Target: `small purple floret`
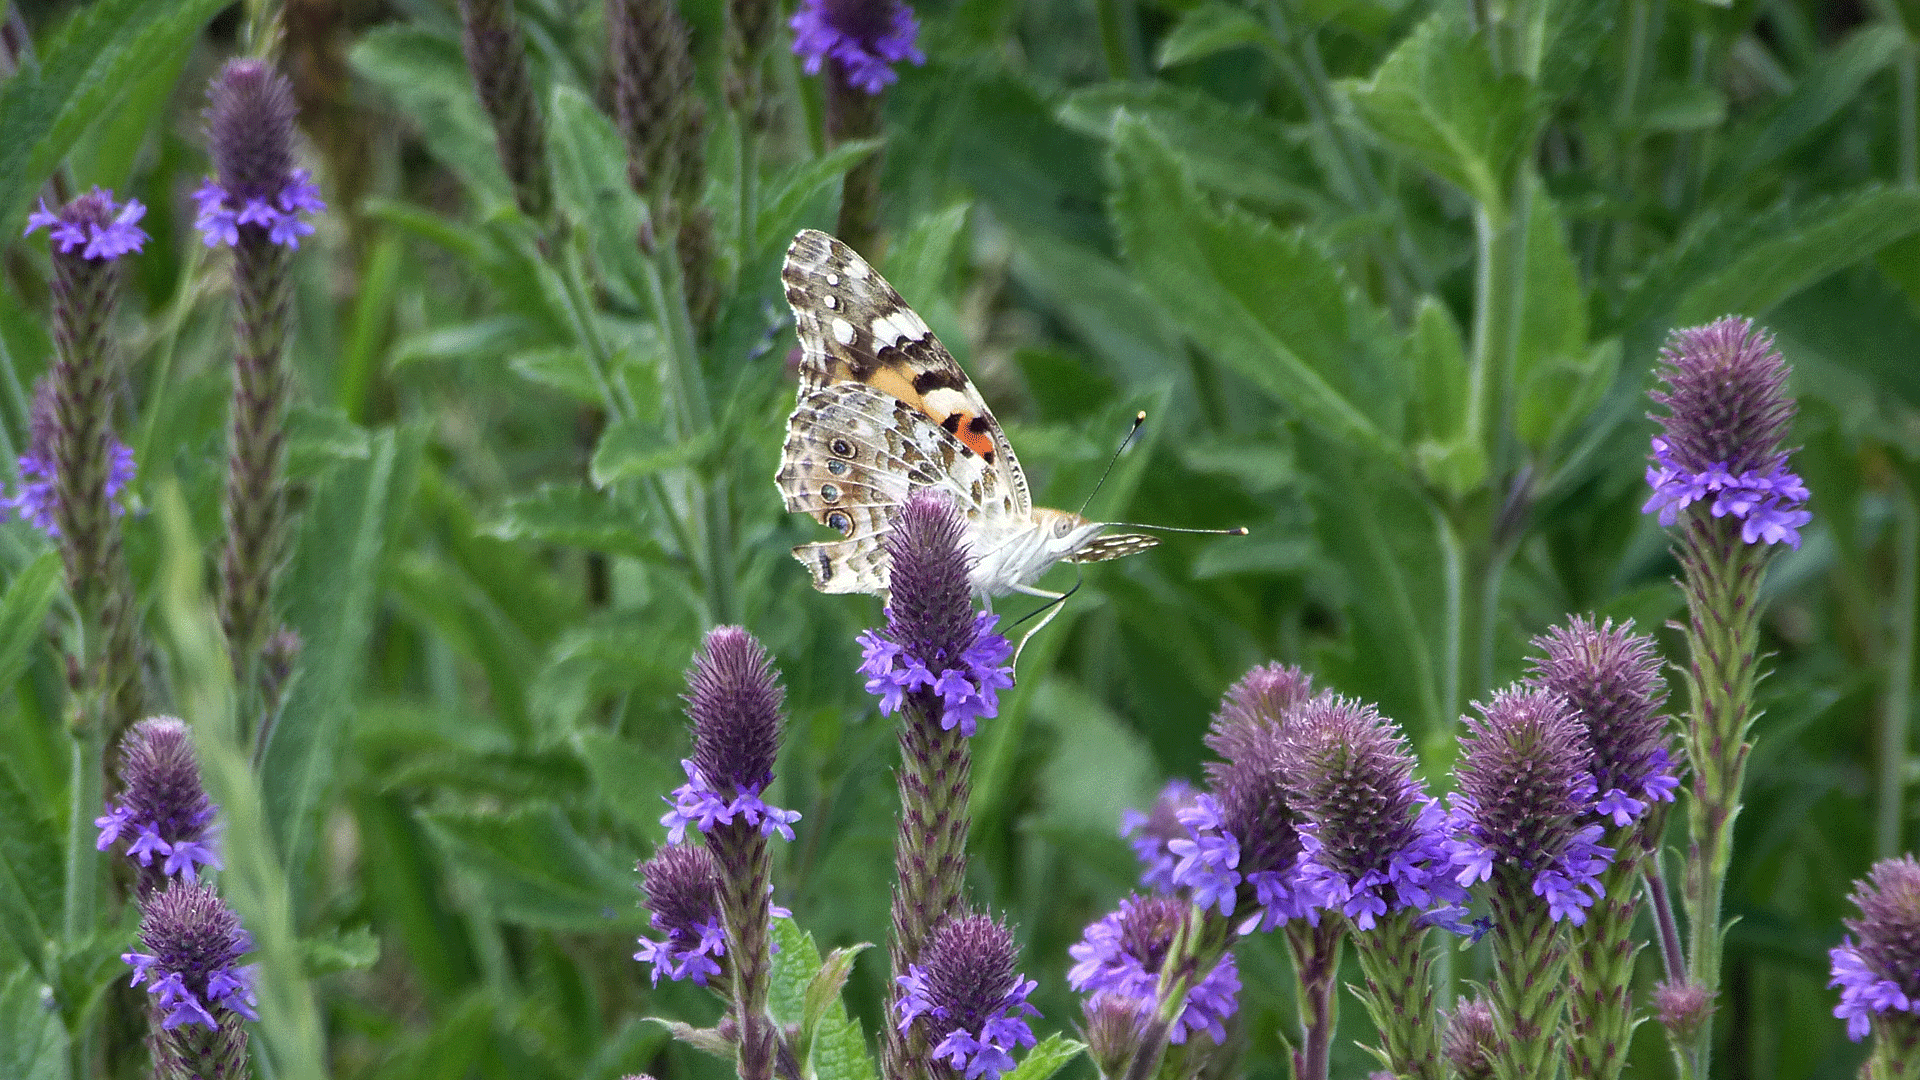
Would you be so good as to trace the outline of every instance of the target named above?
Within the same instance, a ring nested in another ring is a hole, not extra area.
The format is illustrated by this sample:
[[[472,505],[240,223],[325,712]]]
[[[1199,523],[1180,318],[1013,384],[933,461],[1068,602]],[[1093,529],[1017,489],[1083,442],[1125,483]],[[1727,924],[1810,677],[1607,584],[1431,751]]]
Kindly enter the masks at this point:
[[[1076,962],[1067,975],[1070,986],[1090,996],[1106,995],[1138,1002],[1142,1016],[1156,1013],[1160,971],[1175,933],[1186,916],[1187,904],[1177,898],[1133,896],[1123,900],[1118,910],[1088,926],[1082,941],[1069,948],[1070,955]],[[1236,1012],[1240,983],[1232,953],[1227,953],[1205,977],[1194,980],[1168,1039],[1175,1044],[1184,1043],[1194,1032],[1207,1031],[1218,1044],[1225,1041],[1224,1022]]]
[[[999,691],[1012,687],[1012,668],[1005,663],[1012,655],[1012,644],[994,631],[998,616],[979,612],[973,623],[973,643],[962,652],[959,667],[944,668],[937,674],[888,637],[885,630],[867,630],[857,638],[864,656],[859,672],[868,677],[865,690],[879,698],[882,715],[892,715],[902,707],[908,694],[927,689],[941,702],[941,730],[959,729],[964,737],[976,734],[978,720],[997,717]]]
[[[847,84],[876,95],[898,78],[892,66],[904,60],[922,66],[927,59],[916,43],[919,25],[912,8],[898,0],[804,0],[789,22],[795,36],[793,52],[805,58],[805,72],[817,75],[829,57],[844,67]]]
[[[1852,935],[1830,951],[1832,978],[1828,985],[1841,988],[1841,998],[1833,1014],[1848,1021],[1848,1036],[1857,1042],[1871,1031],[1873,1015],[1898,1011],[1920,1015],[1920,865],[1911,854],[1877,862],[1850,897],[1861,915],[1843,920]]]
[[[134,970],[131,986],[147,983],[149,993],[166,1012],[161,1027],[169,1030],[191,1022],[216,1030],[220,1024],[214,1010],[224,1010],[249,1020],[258,1020],[253,984],[255,965],[236,966],[236,961],[253,947],[250,937],[211,887],[175,880],[146,906],[139,936],[148,953],[130,952],[121,956]]]
[[[90,194],[75,200],[57,214],[47,209],[43,200],[28,218],[24,236],[46,226],[53,244],[62,254],[69,254],[79,247],[81,257],[90,260],[110,261],[125,254],[139,252],[149,237],[138,225],[147,210],[137,199],[129,199],[123,207],[114,200],[111,191],[96,187]]]
[[[661,824],[669,828],[669,843],[682,844],[689,824],[702,834],[709,833],[718,825],[732,823],[737,817],[769,837],[776,835],[790,841],[794,839],[792,824],[800,820],[800,813],[779,808],[763,801],[757,788],[743,791],[730,800],[711,788],[691,759],[682,759],[681,763],[689,782],[674,789],[671,796],[661,797],[674,808],[660,818]]]
[[[316,229],[303,215],[314,215],[327,209],[306,169],[293,169],[279,192],[270,199],[257,196],[239,199],[210,175],[193,194],[197,210],[195,227],[201,232],[205,246],[236,246],[240,241],[240,226],[255,226],[264,231],[269,242],[298,250],[300,237],[312,234]]]
[[[969,1080],[996,1080],[1014,1067],[1011,1050],[1036,1044],[1027,1018],[1040,1014],[1028,1001],[1038,982],[1021,978],[1014,970],[1016,957],[1010,931],[984,915],[965,915],[942,922],[922,949],[921,962],[910,964],[908,974],[896,980],[902,991],[897,1003],[896,1028],[904,1034],[919,1021],[934,1055]]]
[[[1143,866],[1141,884],[1157,892],[1170,892],[1178,887],[1173,875],[1177,862],[1169,847],[1171,841],[1187,837],[1185,826],[1177,818],[1178,812],[1193,806],[1197,794],[1187,780],[1175,778],[1165,785],[1148,813],[1130,809],[1123,812],[1120,835],[1126,837]]]

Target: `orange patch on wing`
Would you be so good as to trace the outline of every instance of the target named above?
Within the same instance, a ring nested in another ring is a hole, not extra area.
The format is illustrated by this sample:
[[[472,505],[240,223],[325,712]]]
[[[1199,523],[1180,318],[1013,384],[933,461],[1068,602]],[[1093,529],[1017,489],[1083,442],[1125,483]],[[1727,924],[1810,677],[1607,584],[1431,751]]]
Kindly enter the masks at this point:
[[[989,432],[984,425],[976,425],[975,419],[968,414],[959,413],[960,421],[954,435],[966,446],[982,457],[991,460],[996,448]]]

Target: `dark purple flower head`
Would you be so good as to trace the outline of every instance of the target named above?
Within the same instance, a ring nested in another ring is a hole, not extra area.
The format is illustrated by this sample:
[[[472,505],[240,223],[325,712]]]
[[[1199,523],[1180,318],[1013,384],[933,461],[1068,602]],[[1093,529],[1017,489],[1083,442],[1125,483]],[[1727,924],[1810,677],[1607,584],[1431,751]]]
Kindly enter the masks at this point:
[[[55,454],[58,426],[56,389],[51,379],[43,377],[36,387],[30,414],[30,443],[27,452],[16,459],[21,482],[15,495],[0,497],[0,511],[9,511],[56,540],[60,534],[58,523],[58,460]],[[109,468],[105,489],[108,500],[115,500],[135,475],[133,451],[109,432]],[[126,508],[116,500],[112,508],[115,515],[123,514]]]
[[[1127,837],[1144,867],[1140,880],[1143,885],[1158,892],[1169,892],[1178,887],[1172,876],[1177,860],[1169,849],[1170,841],[1189,838],[1188,831],[1178,818],[1179,812],[1193,808],[1198,793],[1187,780],[1176,778],[1167,783],[1147,813],[1129,809],[1123,813],[1121,835]]]
[[[1659,673],[1661,662],[1650,637],[1633,633],[1631,622],[1616,628],[1610,620],[1600,625],[1576,616],[1564,627],[1557,627],[1532,641],[1546,656],[1532,660],[1531,682],[1566,699],[1586,733],[1596,791],[1595,813],[1622,828],[1638,818],[1656,801],[1672,801],[1679,782],[1672,764],[1661,707],[1666,699],[1666,687]]]
[[[326,209],[307,171],[294,167],[294,124],[296,112],[290,81],[258,59],[236,59],[229,62],[208,88],[209,105],[205,113],[210,149],[218,177],[211,177],[193,194],[197,207],[196,224],[207,246],[239,244],[244,228],[272,243],[298,249],[300,236],[311,234],[315,228],[301,216]]]
[[[843,70],[847,84],[875,95],[898,78],[892,66],[904,60],[923,66],[927,58],[916,44],[919,25],[911,7],[899,0],[804,0],[789,22],[795,34],[793,53],[804,57],[807,74],[818,74],[827,58],[835,59]]]
[[[1662,351],[1658,374],[1667,387],[1649,394],[1653,401],[1666,407],[1667,415],[1651,417],[1662,425],[1663,435],[1655,438],[1647,478],[1655,493],[1642,511],[1659,513],[1662,525],[1671,526],[1689,505],[1712,498],[1711,514],[1741,521],[1744,543],[1785,543],[1798,548],[1800,530],[1811,518],[1801,507],[1809,495],[1799,477],[1787,469],[1787,454],[1780,448],[1796,407],[1784,391],[1788,368],[1769,336],[1745,319],[1729,316],[1708,325],[1674,331]]]
[[[136,723],[122,739],[119,772],[123,787],[120,797],[95,823],[100,829],[97,848],[104,851],[124,836],[132,839],[125,853],[144,867],[152,867],[159,856],[162,877],[178,876],[190,883],[196,881],[198,865],[221,866],[212,825],[217,809],[204,792],[188,725],[173,717],[153,717]]]
[[[1068,949],[1076,963],[1067,974],[1071,987],[1090,995],[1107,995],[1139,1003],[1147,1016],[1157,1015],[1157,993],[1168,952],[1191,912],[1191,905],[1180,897],[1135,895],[1123,900],[1117,911],[1088,926],[1082,941]],[[1174,1044],[1184,1043],[1194,1031],[1207,1031],[1217,1044],[1225,1041],[1224,1021],[1237,1011],[1238,976],[1232,953],[1227,953],[1211,971],[1191,980],[1191,989],[1169,1037]]]
[[[1714,994],[1700,983],[1689,981],[1675,982],[1663,980],[1656,984],[1652,993],[1652,999],[1657,1019],[1672,1035],[1677,1044],[1686,1045],[1696,1037],[1701,1025],[1714,1011]]]
[[[1600,887],[1596,880],[1613,851],[1596,843],[1602,827],[1584,824],[1594,795],[1585,735],[1565,699],[1546,689],[1523,687],[1500,691],[1480,709],[1485,719],[1466,718],[1467,733],[1456,773],[1461,788],[1454,797],[1451,826],[1457,837],[1449,843],[1461,885],[1490,877],[1496,864],[1508,864],[1534,875],[1533,892],[1547,900],[1554,919],[1566,918],[1580,926]]]
[[[1364,931],[1391,908],[1421,910],[1464,902],[1467,893],[1453,879],[1454,869],[1447,849],[1445,815],[1414,778],[1415,761],[1398,729],[1369,705],[1328,694],[1315,699],[1297,711],[1281,756],[1290,805],[1301,818],[1301,841],[1306,855],[1299,868],[1300,882],[1322,908],[1343,913]]]
[[[1920,1015],[1920,865],[1911,854],[1875,863],[1864,882],[1858,882],[1850,899],[1858,908],[1861,916],[1844,920],[1846,927],[1860,939],[1856,945],[1850,936],[1830,952],[1833,977],[1828,985],[1841,987],[1841,1000],[1833,1014],[1847,1020],[1849,1037],[1857,1041],[1870,1031],[1872,1014],[1901,1011]]]
[[[130,252],[140,252],[148,237],[137,224],[145,215],[145,208],[137,199],[129,199],[123,207],[114,200],[111,191],[95,187],[92,191],[75,199],[57,213],[49,211],[43,202],[28,217],[25,235],[47,226],[53,247],[61,254],[73,254],[77,248],[82,259],[110,261]]]
[[[978,719],[997,716],[999,690],[1011,687],[1011,644],[993,630],[998,617],[972,610],[969,555],[964,544],[964,520],[947,496],[929,488],[914,492],[902,506],[886,541],[890,567],[886,629],[860,634],[863,656],[860,672],[868,676],[867,691],[880,698],[882,715],[890,715],[912,699],[924,715],[939,715],[942,730],[958,728],[965,737],[975,734]]]
[[[1009,930],[986,915],[966,914],[943,921],[933,932],[907,975],[896,979],[904,991],[898,1001],[897,1029],[905,1033],[918,1021],[934,1056],[968,1079],[996,1080],[1015,1065],[1010,1051],[1036,1041],[1026,1018],[1039,1014],[1027,1001],[1037,982],[1022,979],[1016,970],[1017,951]]]
[[[1492,1080],[1494,1074],[1494,1053],[1499,1037],[1492,1008],[1485,1000],[1473,997],[1461,998],[1447,1019],[1442,1052],[1462,1080]]]
[[[215,1010],[227,1011],[257,1021],[253,988],[253,965],[235,966],[240,957],[253,947],[249,936],[212,887],[176,880],[145,904],[139,938],[147,953],[125,953],[121,958],[134,968],[133,986],[147,983],[148,991],[167,1012],[162,1022],[164,1030],[196,1022],[214,1030],[220,1026]]]
[[[694,756],[681,762],[689,780],[668,799],[676,808],[661,819],[672,831],[671,842],[679,844],[689,823],[708,833],[716,823],[731,823],[737,814],[769,836],[775,832],[792,840],[791,824],[800,815],[766,805],[759,796],[771,780],[781,738],[783,693],[766,651],[745,629],[725,625],[709,632],[703,650],[688,673],[687,713],[693,730]]]
[[[691,979],[696,985],[706,985],[708,978],[722,974],[722,967],[716,960],[726,954],[720,907],[721,874],[713,855],[705,847],[674,844],[660,847],[653,858],[639,865],[646,906],[652,913],[650,924],[665,935],[662,941],[641,937],[635,959],[653,965],[652,981],[656,986],[662,974],[673,980]]]
[[[1270,929],[1291,918],[1312,917],[1312,901],[1296,889],[1295,874],[1301,848],[1295,815],[1287,801],[1284,753],[1287,739],[1279,722],[1256,721],[1232,729],[1236,758],[1206,765],[1212,794],[1200,798],[1194,808],[1177,815],[1190,831],[1190,839],[1169,844],[1173,853],[1182,859],[1175,872],[1176,883],[1193,888],[1195,902],[1205,907],[1217,902],[1223,915],[1235,909],[1235,886],[1242,881],[1254,888],[1261,929]]]
[[[1224,760],[1231,761],[1259,752],[1253,747],[1270,747],[1272,734],[1285,728],[1289,715],[1313,697],[1312,678],[1298,667],[1274,663],[1254,668],[1228,690],[1203,739],[1206,745]]]

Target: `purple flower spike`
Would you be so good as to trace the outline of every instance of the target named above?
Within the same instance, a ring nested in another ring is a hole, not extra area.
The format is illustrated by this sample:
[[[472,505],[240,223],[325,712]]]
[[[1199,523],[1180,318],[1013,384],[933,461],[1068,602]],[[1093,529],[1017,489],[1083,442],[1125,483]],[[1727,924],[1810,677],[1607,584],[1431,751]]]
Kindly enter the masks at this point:
[[[801,815],[765,803],[759,796],[772,779],[781,731],[783,694],[766,651],[747,631],[738,627],[720,627],[709,633],[704,650],[688,674],[687,712],[693,728],[694,756],[681,763],[689,780],[668,799],[674,808],[660,820],[671,830],[670,841],[680,844],[690,824],[704,834],[739,819],[766,835],[793,839],[792,825]]]
[[[30,442],[28,451],[17,459],[20,482],[17,493],[0,498],[0,511],[6,511],[39,529],[51,539],[59,539],[58,462],[54,449],[58,426],[56,391],[51,379],[43,378],[36,386],[30,414]],[[124,514],[125,506],[117,499],[136,474],[133,451],[110,432],[107,436],[109,461],[105,492],[115,516]]]
[[[965,523],[946,496],[927,488],[910,495],[886,541],[891,566],[886,628],[860,634],[863,658],[859,671],[869,677],[865,689],[879,698],[882,715],[890,715],[915,701],[923,715],[938,716],[941,729],[972,737],[979,719],[997,717],[999,691],[1012,686],[1011,644],[994,630],[998,616],[973,612],[968,557],[962,539]]]
[[[1532,642],[1545,656],[1532,662],[1531,682],[1566,699],[1586,733],[1596,792],[1595,813],[1618,827],[1625,827],[1644,814],[1654,802],[1673,802],[1678,784],[1666,736],[1666,718],[1659,713],[1667,695],[1659,671],[1661,663],[1651,638],[1633,633],[1631,622],[1616,628],[1610,620],[1597,626],[1592,621],[1576,616],[1564,627],[1557,627]]]
[[[237,966],[238,959],[253,947],[249,936],[212,887],[175,880],[145,904],[139,939],[147,952],[123,954],[122,959],[134,968],[133,986],[146,985],[162,1032],[194,1024],[224,1035],[231,1032],[244,1050],[244,1034],[239,1032],[238,1019],[258,1020],[253,989],[253,965]],[[158,1039],[164,1051],[201,1055],[208,1040],[182,1036]]]
[[[1168,952],[1189,914],[1189,904],[1175,897],[1135,895],[1123,901],[1117,911],[1088,926],[1082,941],[1068,949],[1076,963],[1067,974],[1070,986],[1082,992],[1138,1002],[1146,1017],[1156,1015],[1160,975]],[[1182,1045],[1195,1032],[1206,1031],[1218,1045],[1226,1040],[1225,1021],[1237,1011],[1237,995],[1240,985],[1234,960],[1229,952],[1203,977],[1192,979],[1184,1006],[1175,1020],[1168,1041]]]
[[[1499,1033],[1491,1006],[1484,999],[1470,997],[1461,999],[1447,1020],[1443,1045],[1446,1058],[1462,1080],[1492,1080],[1495,1074],[1493,1049],[1499,1042]]]
[[[793,52],[805,58],[805,72],[818,75],[829,57],[840,65],[847,83],[873,96],[898,79],[892,66],[904,60],[922,66],[927,59],[916,43],[919,25],[912,8],[898,0],[804,0],[789,22],[795,36]]]
[[[970,914],[946,920],[935,929],[909,973],[896,979],[903,992],[896,998],[896,1026],[903,1034],[918,1023],[935,1057],[969,1080],[995,1080],[1015,1066],[1011,1051],[1036,1044],[1027,1018],[1040,1015],[1027,999],[1038,984],[1016,974],[1016,951],[1010,931],[986,915]]]
[[[1177,886],[1173,874],[1178,859],[1169,849],[1170,841],[1188,839],[1189,835],[1178,814],[1195,806],[1197,792],[1187,780],[1175,778],[1167,783],[1147,813],[1129,809],[1123,813],[1121,835],[1130,838],[1130,843],[1144,867],[1140,878],[1141,884],[1158,892],[1172,892]]]
[[[314,233],[314,226],[304,217],[326,210],[307,171],[293,167],[295,105],[290,82],[261,60],[231,60],[210,86],[206,117],[211,150],[218,177],[209,177],[193,195],[197,209],[195,225],[207,246],[239,246],[244,230],[273,244],[297,250],[300,237]]]
[[[1745,544],[1785,544],[1798,549],[1800,531],[1812,518],[1802,507],[1810,493],[1787,465],[1788,455],[1780,447],[1796,408],[1784,391],[1788,367],[1770,338],[1746,319],[1729,316],[1705,326],[1675,331],[1662,352],[1658,374],[1668,388],[1650,395],[1669,415],[1654,417],[1663,427],[1663,437],[1655,437],[1647,479],[1654,492],[1642,512],[1658,514],[1662,526],[1673,526],[1693,503],[1708,503],[1712,517],[1729,517],[1742,523],[1741,538]]]
[[[140,890],[144,895],[164,885],[167,878],[177,877],[193,883],[199,866],[221,867],[213,822],[217,809],[204,792],[189,730],[181,720],[169,717],[154,717],[137,723],[122,740],[120,772],[123,788],[120,798],[94,823],[101,829],[97,847],[104,851],[123,838],[130,840],[126,854],[141,865]]]
[[[1456,881],[1447,843],[1446,816],[1413,778],[1415,762],[1399,730],[1370,706],[1327,694],[1299,709],[1283,754],[1290,805],[1303,819],[1300,828],[1304,854],[1298,871],[1303,889],[1320,907],[1346,915],[1358,929],[1369,930],[1388,910],[1448,908],[1464,903],[1468,894]]]
[[[137,199],[129,199],[124,206],[115,201],[111,191],[96,187],[88,194],[76,199],[56,214],[48,210],[43,201],[29,216],[25,236],[45,226],[54,247],[63,254],[72,254],[78,247],[81,258],[109,262],[125,254],[139,252],[149,237],[138,225],[147,210]]]
[[[1532,874],[1532,892],[1548,902],[1552,920],[1584,924],[1586,910],[1601,893],[1596,878],[1614,852],[1598,844],[1600,825],[1585,825],[1593,795],[1589,752],[1580,726],[1565,699],[1547,689],[1525,688],[1500,691],[1481,709],[1484,719],[1466,718],[1467,735],[1456,771],[1461,789],[1454,795],[1451,826],[1456,835],[1448,844],[1462,886],[1489,879],[1496,864],[1509,864]]]
[[[1902,1021],[1910,1031],[1920,1010],[1920,865],[1911,854],[1875,863],[1864,882],[1858,882],[1850,899],[1858,908],[1861,916],[1844,920],[1845,926],[1859,938],[1857,945],[1850,936],[1830,952],[1833,975],[1829,985],[1841,988],[1841,998],[1833,1014],[1847,1021],[1849,1037],[1857,1042],[1881,1024]]]
[[[1083,1004],[1085,1038],[1089,1056],[1095,1063],[1101,1076],[1121,1076],[1139,1048],[1153,1015],[1151,1003],[1129,995],[1100,992],[1090,996]]]
[[[1655,1013],[1660,1023],[1672,1033],[1673,1038],[1683,1045],[1693,1040],[1706,1020],[1714,1010],[1714,994],[1698,982],[1684,981],[1680,982],[1660,981],[1654,988],[1652,997]]]
[[[639,866],[652,926],[665,934],[660,942],[643,937],[633,958],[654,967],[650,978],[656,986],[662,974],[675,981],[686,979],[703,986],[723,972],[719,959],[725,956],[725,938],[722,930],[719,891],[722,885],[719,868],[710,852],[703,847],[675,845],[661,847],[652,858]]]

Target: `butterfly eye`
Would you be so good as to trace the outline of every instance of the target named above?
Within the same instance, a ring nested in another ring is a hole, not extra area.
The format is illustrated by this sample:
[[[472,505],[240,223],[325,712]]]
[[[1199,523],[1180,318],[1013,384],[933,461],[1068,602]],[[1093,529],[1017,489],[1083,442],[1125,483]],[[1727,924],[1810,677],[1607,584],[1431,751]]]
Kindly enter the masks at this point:
[[[854,450],[850,442],[843,438],[834,438],[830,444],[831,453],[840,457],[850,458],[854,457]]]
[[[835,511],[826,517],[825,522],[829,527],[845,535],[851,532],[851,521],[846,513]]]

